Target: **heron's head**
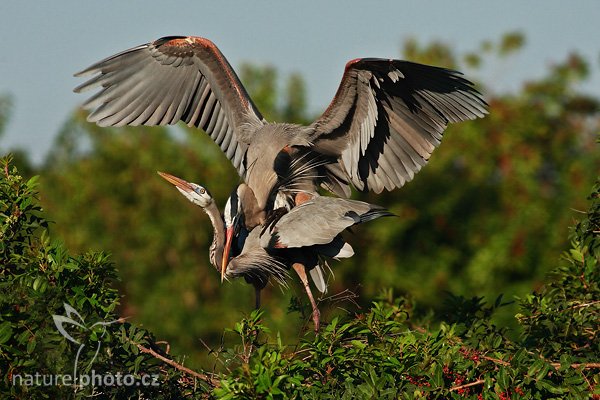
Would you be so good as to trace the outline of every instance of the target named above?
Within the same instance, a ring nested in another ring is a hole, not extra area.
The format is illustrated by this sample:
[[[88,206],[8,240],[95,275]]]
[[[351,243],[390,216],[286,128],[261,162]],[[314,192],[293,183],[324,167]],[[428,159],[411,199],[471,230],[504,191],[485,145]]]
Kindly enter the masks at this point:
[[[211,195],[207,189],[197,184],[188,182],[169,174],[162,172],[157,172],[160,176],[175,186],[177,190],[191,202],[203,208],[207,207],[214,201]]]
[[[223,218],[224,218],[226,233],[225,243],[221,267],[221,279],[223,282],[227,265],[229,263],[229,259],[233,238],[238,236],[244,224],[240,192],[241,185],[239,185],[231,194],[225,205]]]

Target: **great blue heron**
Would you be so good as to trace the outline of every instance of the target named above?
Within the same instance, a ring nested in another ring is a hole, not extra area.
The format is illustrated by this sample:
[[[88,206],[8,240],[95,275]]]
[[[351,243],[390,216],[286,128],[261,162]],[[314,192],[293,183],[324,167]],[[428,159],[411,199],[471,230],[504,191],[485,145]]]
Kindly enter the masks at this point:
[[[360,201],[315,195],[315,196],[265,224],[257,226],[246,235],[236,235],[239,249],[229,261],[225,271],[225,278],[245,277],[246,281],[254,285],[256,293],[256,307],[260,306],[260,292],[271,276],[283,284],[287,275],[286,269],[292,268],[299,276],[312,306],[315,331],[319,330],[320,314],[309,285],[306,272],[320,268],[321,256],[336,258],[345,258],[353,255],[353,249],[338,235],[344,230],[354,225],[384,216],[393,215],[383,208]],[[209,253],[210,262],[219,270],[218,260],[224,249],[226,240],[225,226],[235,226],[243,216],[236,197],[241,190],[234,191],[227,202],[223,221],[214,200],[206,188],[165,173],[159,172],[161,176],[176,187],[188,200],[202,208],[208,214],[214,229],[213,240]],[[318,287],[323,284],[317,279],[313,278]]]
[[[322,115],[309,126],[267,122],[255,106],[233,70],[218,48],[209,39],[187,36],[170,36],[129,49],[101,61],[80,72],[76,76],[94,75],[75,89],[75,93],[100,86],[99,91],[83,105],[93,110],[87,119],[102,126],[175,124],[179,121],[202,129],[213,138],[233,164],[246,184],[245,211],[251,212],[245,220],[251,224],[263,224],[267,212],[272,211],[278,198],[288,202],[289,208],[298,204],[297,193],[314,193],[319,185],[340,196],[349,197],[351,184],[359,190],[379,192],[400,187],[424,166],[441,138],[448,123],[474,119],[487,113],[486,104],[472,84],[457,71],[393,59],[359,58],[348,62],[335,97]]]
[[[227,202],[224,215],[222,216],[210,192],[204,187],[195,183],[191,183],[169,174],[162,172],[157,172],[160,176],[175,186],[178,191],[194,204],[199,206],[207,213],[213,228],[213,238],[209,250],[209,261],[220,273],[226,239],[226,226],[229,228],[233,226],[238,210],[237,205],[231,206],[231,197]],[[277,281],[284,283],[287,272],[282,263],[265,253],[264,257],[256,257],[250,262],[256,266],[256,270],[244,275],[247,281],[255,287],[256,293],[256,308],[260,307],[260,292],[270,277],[274,277]],[[243,249],[244,245],[252,248],[252,240],[246,241],[247,232],[228,238],[229,245],[234,242],[232,255],[237,256]],[[228,261],[230,257],[225,257]]]

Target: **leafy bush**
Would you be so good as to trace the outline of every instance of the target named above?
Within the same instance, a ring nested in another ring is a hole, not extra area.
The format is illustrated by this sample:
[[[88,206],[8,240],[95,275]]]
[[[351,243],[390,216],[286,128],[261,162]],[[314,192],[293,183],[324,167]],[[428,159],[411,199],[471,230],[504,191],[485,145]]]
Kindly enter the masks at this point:
[[[1,397],[32,398],[134,398],[300,398],[304,399],[405,398],[466,398],[489,399],[529,398],[538,399],[600,397],[600,342],[598,338],[600,315],[600,186],[596,186],[591,196],[591,209],[573,231],[572,247],[545,287],[521,300],[518,320],[522,328],[521,337],[513,341],[505,328],[494,325],[490,320],[496,310],[504,305],[501,296],[490,306],[480,298],[449,296],[443,316],[419,313],[412,302],[387,290],[362,313],[349,313],[328,323],[319,336],[309,334],[294,345],[284,345],[278,334],[275,341],[262,321],[263,311],[256,311],[236,324],[226,335],[237,344],[211,351],[217,373],[192,371],[168,354],[169,346],[156,340],[152,334],[121,319],[114,313],[120,298],[113,285],[118,277],[115,267],[104,253],[90,253],[73,257],[68,254],[63,245],[49,240],[47,223],[36,198],[36,178],[25,181],[5,157],[2,161],[0,185],[1,246],[0,252],[0,366],[3,381]],[[64,316],[65,311],[70,319],[80,321],[79,331],[71,332],[83,350],[78,360],[79,375],[128,376],[143,385],[82,386],[67,384],[44,386],[42,380],[27,385],[27,376],[71,374],[79,348],[60,333],[51,316]],[[98,321],[114,322],[106,326],[91,324]]]
[[[119,295],[113,286],[117,276],[115,267],[104,253],[89,253],[74,257],[70,256],[61,243],[51,241],[48,236],[48,223],[44,218],[36,197],[36,177],[25,182],[10,165],[10,159],[5,157],[2,161],[2,175],[0,181],[0,217],[2,222],[0,252],[0,369],[3,381],[0,397],[35,398],[82,398],[92,395],[102,398],[123,398],[140,395],[147,398],[176,398],[186,394],[186,387],[178,382],[181,374],[165,369],[165,364],[149,353],[164,354],[147,332],[118,319],[114,311],[119,303]],[[159,384],[140,387],[114,386],[109,388],[89,386],[79,388],[68,385],[44,385],[55,376],[72,375],[78,348],[62,336],[51,316],[65,314],[65,305],[73,307],[79,315],[68,315],[82,326],[70,325],[64,327],[84,347],[76,366],[86,366],[78,374],[130,374],[138,381],[144,376],[158,377]],[[91,327],[95,322],[119,320],[104,332],[103,326]],[[99,345],[100,351],[96,358],[95,353]]]

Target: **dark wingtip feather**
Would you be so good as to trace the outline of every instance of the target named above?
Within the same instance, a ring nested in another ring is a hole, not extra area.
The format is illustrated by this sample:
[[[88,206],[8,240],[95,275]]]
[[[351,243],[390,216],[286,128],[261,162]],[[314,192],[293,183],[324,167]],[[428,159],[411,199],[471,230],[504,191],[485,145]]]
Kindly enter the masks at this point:
[[[382,217],[398,216],[397,215],[392,213],[386,209],[385,208],[376,206],[377,207],[372,208],[366,213],[360,216],[361,223],[362,222],[366,222]]]

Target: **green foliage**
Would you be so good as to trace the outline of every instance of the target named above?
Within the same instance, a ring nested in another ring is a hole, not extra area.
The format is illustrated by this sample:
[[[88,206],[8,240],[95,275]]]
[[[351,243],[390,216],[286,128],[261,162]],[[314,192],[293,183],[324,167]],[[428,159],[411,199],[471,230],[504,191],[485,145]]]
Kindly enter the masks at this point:
[[[114,266],[104,253],[89,253],[74,257],[69,255],[63,244],[49,239],[47,222],[37,199],[37,176],[26,181],[19,176],[7,157],[1,160],[2,173],[0,179],[0,227],[0,370],[2,374],[1,398],[86,398],[92,395],[103,398],[124,398],[140,393],[143,397],[162,398],[173,398],[182,393],[202,391],[203,387],[189,389],[179,384],[180,374],[167,370],[155,358],[141,352],[136,344],[151,346],[162,353],[147,332],[122,321],[110,325],[106,334],[91,325],[98,321],[113,321],[118,319],[115,310],[119,302],[119,295],[114,286],[117,274]],[[107,389],[93,386],[75,387],[69,384],[43,385],[43,381],[50,382],[50,376],[73,376],[78,346],[64,339],[53,322],[53,315],[65,315],[64,303],[78,311],[78,317],[69,316],[89,329],[80,329],[71,324],[63,327],[84,346],[77,363],[79,374],[129,374],[138,382],[146,375],[156,380],[155,386],[134,387],[118,386]],[[29,379],[38,385],[21,384]],[[95,351],[99,344],[101,351],[96,358]]]
[[[550,275],[551,281],[539,292],[528,296],[522,300],[521,313],[517,316],[524,328],[523,337],[527,346],[537,348],[546,357],[564,357],[570,363],[587,359],[590,352],[598,352],[600,346],[600,187],[597,183],[591,196],[592,205],[586,219],[578,223],[574,231],[572,249],[563,255],[563,265]]]
[[[113,399],[136,398],[213,398],[226,399],[249,398],[343,399],[366,398],[388,399],[449,398],[505,399],[514,398],[549,399],[579,399],[600,394],[600,349],[597,338],[600,304],[598,265],[600,261],[600,183],[594,188],[590,210],[573,231],[573,247],[565,256],[564,265],[553,273],[552,280],[540,290],[520,301],[521,314],[517,317],[524,328],[521,338],[514,340],[490,318],[504,305],[500,296],[491,306],[479,299],[451,296],[446,301],[445,321],[438,324],[434,315],[420,313],[411,301],[386,289],[368,308],[359,313],[349,312],[330,321],[319,335],[308,335],[296,345],[285,345],[279,334],[274,341],[265,323],[263,311],[255,311],[225,332],[235,343],[210,352],[223,372],[218,375],[186,369],[165,352],[150,333],[118,318],[115,312],[120,297],[113,285],[117,276],[114,266],[103,253],[90,253],[75,257],[69,256],[63,245],[48,239],[48,225],[36,198],[36,177],[25,182],[4,158],[0,180],[1,251],[0,290],[0,369],[3,381],[0,391],[1,397],[34,398],[100,398]],[[84,322],[112,321],[105,331],[94,329],[72,334],[86,346],[78,362],[80,374],[132,376],[133,382],[147,382],[142,385],[62,385],[22,384],[25,376],[69,374],[72,370],[77,348],[57,331],[51,317],[66,314],[72,318],[64,303],[74,307]],[[99,343],[100,351],[96,357],[94,350]]]
[[[245,63],[240,66],[240,78],[258,108],[266,119],[270,121],[275,121],[307,124],[311,122],[306,116],[306,91],[304,81],[301,75],[294,73],[289,76],[286,81],[283,92],[283,96],[279,96],[278,81],[278,74],[276,70],[273,66],[257,66]]]
[[[553,319],[557,330],[570,331],[572,338],[578,335],[587,336],[584,352],[564,336],[537,332],[539,341],[531,342],[532,333],[525,334],[522,340],[512,341],[503,329],[494,325],[490,318],[495,310],[502,305],[499,297],[493,306],[488,306],[478,298],[468,299],[453,297],[449,302],[448,320],[437,327],[427,323],[419,324],[420,317],[404,298],[396,298],[387,290],[365,313],[332,320],[317,338],[303,340],[299,347],[291,350],[283,347],[280,341],[270,344],[257,344],[249,357],[246,345],[236,368],[230,366],[225,378],[214,392],[218,398],[340,398],[344,399],[365,398],[389,399],[406,398],[472,398],[483,399],[540,398],[581,399],[593,394],[600,394],[599,364],[600,348],[594,338],[598,331],[598,300],[581,309],[579,319],[587,321],[587,325],[575,324],[563,316],[564,307],[570,305],[570,300],[555,301],[556,308],[546,310],[546,318]],[[264,336],[258,314],[243,322],[248,328],[237,332],[242,343],[258,343],[257,338]],[[584,294],[595,299],[600,298],[600,291],[597,285],[600,280],[592,290],[576,287],[568,290],[575,296]],[[581,272],[581,268],[570,270],[560,269],[555,272],[564,281],[576,279]],[[521,305],[522,312],[537,313],[536,305],[525,299]],[[552,283],[536,295],[544,302],[551,298]],[[519,317],[527,327],[532,323]],[[596,226],[595,241],[599,240]],[[554,349],[547,353],[547,345]],[[594,218],[600,217],[597,209]]]
[[[285,93],[286,101],[282,113],[282,121],[305,124],[309,124],[312,122],[307,118],[306,113],[307,106],[306,99],[306,87],[302,76],[296,73],[290,76],[287,83]]]
[[[365,313],[332,320],[320,335],[313,339],[305,339],[297,349],[286,349],[280,342],[265,344],[258,339],[266,334],[260,324],[260,313],[241,323],[246,329],[236,329],[242,343],[236,368],[229,367],[226,377],[214,392],[218,398],[340,398],[344,399],[365,398],[391,399],[404,398],[470,398],[485,399],[540,398],[578,399],[600,394],[600,348],[597,337],[599,331],[600,293],[598,266],[600,259],[600,199],[597,185],[592,196],[593,202],[586,219],[577,224],[572,248],[566,257],[567,266],[554,270],[550,284],[520,302],[521,313],[518,318],[525,330],[520,340],[512,341],[504,328],[498,328],[491,320],[493,313],[503,305],[500,297],[490,307],[479,298],[466,299],[452,295],[447,301],[446,321],[435,327],[423,320],[407,300],[393,297],[391,291],[385,292]]]

